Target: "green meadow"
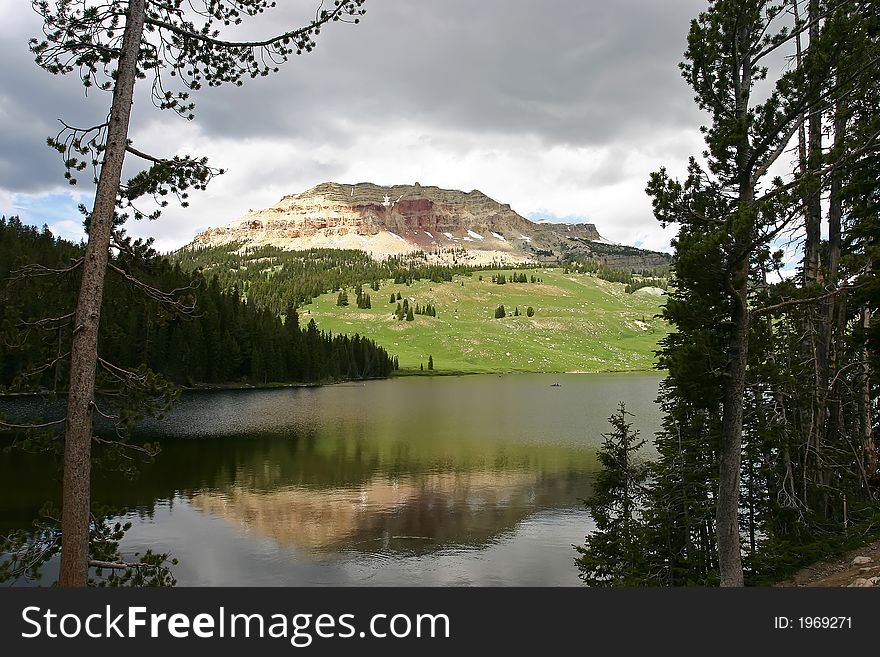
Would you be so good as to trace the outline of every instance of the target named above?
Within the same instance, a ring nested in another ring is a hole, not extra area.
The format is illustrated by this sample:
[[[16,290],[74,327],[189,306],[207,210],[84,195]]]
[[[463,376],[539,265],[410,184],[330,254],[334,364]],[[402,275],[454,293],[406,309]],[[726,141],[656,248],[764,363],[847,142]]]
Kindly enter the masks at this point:
[[[314,319],[320,330],[368,336],[398,357],[401,373],[418,371],[421,364],[427,372],[429,355],[433,358],[435,373],[574,372],[630,371],[652,369],[658,340],[666,334],[666,324],[656,316],[664,299],[651,287],[627,295],[624,284],[607,282],[589,274],[563,273],[563,269],[535,269],[524,272],[542,280],[535,283],[510,283],[511,270],[475,272],[472,276],[458,276],[451,282],[418,281],[409,286],[385,280],[377,292],[365,286],[363,290],[371,296],[371,309],[358,309],[354,290],[347,289],[350,306],[336,306],[338,292],[323,295],[301,309],[301,323]],[[413,321],[398,320],[395,314],[398,302],[390,303],[390,296],[399,292],[413,308],[431,303],[436,308],[436,317],[415,314]],[[495,274],[505,274],[509,282],[502,285],[491,282]],[[504,304],[506,317],[495,319],[496,308]],[[525,315],[529,305],[535,310],[532,318]]]

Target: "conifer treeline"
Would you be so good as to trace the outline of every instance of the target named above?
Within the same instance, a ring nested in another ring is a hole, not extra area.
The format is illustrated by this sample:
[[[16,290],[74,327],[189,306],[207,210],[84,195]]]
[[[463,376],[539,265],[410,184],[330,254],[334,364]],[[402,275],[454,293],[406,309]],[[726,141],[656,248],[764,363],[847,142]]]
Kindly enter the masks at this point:
[[[627,271],[613,268],[599,264],[591,260],[569,260],[563,271],[566,274],[574,272],[579,273],[590,273],[603,280],[610,282],[622,283],[626,285],[625,292],[629,294],[645,287],[656,287],[664,290],[668,289],[668,267]]]
[[[195,307],[191,313],[182,315],[149,298],[115,273],[109,276],[99,346],[100,357],[116,366],[133,370],[143,365],[179,384],[243,382],[258,383],[378,377],[389,375],[394,365],[386,351],[367,338],[332,335],[319,331],[313,320],[302,328],[293,302],[288,303],[280,314],[244,298],[234,286],[226,293],[216,275],[207,280],[199,273],[185,273],[180,265],[155,255],[148,247],[135,245],[131,254],[118,253],[113,262],[156,290],[176,290],[179,304]],[[69,322],[46,320],[70,314],[78,285],[78,269],[58,274],[32,270],[22,277],[15,274],[31,264],[62,271],[83,255],[82,246],[54,238],[47,228],[40,231],[13,218],[0,220],[0,386],[7,388],[63,390],[67,383],[67,354],[70,337]]]
[[[451,281],[455,275],[469,275],[475,267],[458,264],[449,265],[429,264],[425,253],[394,256],[378,262],[368,254],[359,250],[315,249],[300,251],[289,251],[270,246],[240,248],[235,244],[221,246],[179,250],[169,257],[185,271],[203,270],[204,274],[217,277],[221,289],[228,290],[235,288],[251,302],[276,314],[283,314],[290,304],[302,305],[310,303],[313,298],[331,291],[368,285],[375,291],[379,281],[390,279],[399,284],[408,284],[423,279],[438,283]]]

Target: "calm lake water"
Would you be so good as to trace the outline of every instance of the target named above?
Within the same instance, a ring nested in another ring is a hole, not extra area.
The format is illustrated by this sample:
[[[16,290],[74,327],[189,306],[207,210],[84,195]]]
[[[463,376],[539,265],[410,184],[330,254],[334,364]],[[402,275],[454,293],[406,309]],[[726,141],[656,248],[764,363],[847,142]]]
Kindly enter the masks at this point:
[[[416,377],[314,388],[186,393],[167,418],[144,425],[139,437],[162,442],[162,454],[133,481],[96,474],[94,485],[95,500],[131,509],[126,517],[133,525],[122,546],[127,555],[150,547],[180,559],[173,571],[180,585],[578,585],[572,544],[580,544],[592,525],[580,499],[588,495],[597,467],[596,450],[619,400],[626,401],[635,426],[649,439],[659,425],[659,410],[654,403],[660,378],[654,374]],[[45,500],[58,497],[58,481],[46,457],[0,453],[0,530],[26,526]],[[12,416],[34,406],[34,402],[0,397],[0,412]],[[55,565],[44,576],[47,584],[55,579]]]

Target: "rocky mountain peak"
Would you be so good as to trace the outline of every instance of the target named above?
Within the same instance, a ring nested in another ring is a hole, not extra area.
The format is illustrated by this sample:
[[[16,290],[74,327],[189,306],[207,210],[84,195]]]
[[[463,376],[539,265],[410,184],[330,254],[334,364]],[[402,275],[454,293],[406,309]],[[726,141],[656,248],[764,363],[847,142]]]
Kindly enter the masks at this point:
[[[518,214],[507,204],[502,204],[476,189],[466,192],[419,184],[383,186],[367,182],[355,183],[323,182],[299,194],[285,196],[267,209],[252,211],[222,227],[210,228],[196,236],[190,247],[215,246],[234,243],[250,246],[270,245],[293,250],[316,248],[361,249],[379,259],[393,255],[421,251],[437,261],[469,261],[475,264],[499,263],[512,264],[554,258],[568,251],[589,249],[589,244],[607,244],[593,224],[561,224],[535,223]]]

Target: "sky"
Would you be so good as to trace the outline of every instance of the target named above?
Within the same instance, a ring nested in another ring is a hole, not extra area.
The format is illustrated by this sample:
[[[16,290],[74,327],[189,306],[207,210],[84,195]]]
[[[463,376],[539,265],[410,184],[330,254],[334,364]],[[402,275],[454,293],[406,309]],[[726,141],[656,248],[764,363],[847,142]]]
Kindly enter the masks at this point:
[[[704,150],[699,128],[705,121],[679,71],[690,21],[706,6],[703,0],[367,0],[360,25],[334,24],[321,32],[314,53],[292,58],[273,76],[194,93],[196,119],[188,122],[151,104],[146,83],[136,90],[130,135],[135,147],[159,156],[204,155],[228,172],[192,196],[189,209],[170,205],[157,221],[128,222],[129,234],[154,237],[162,252],[180,248],[208,226],[218,226],[323,182],[430,185],[467,191],[477,189],[530,219],[594,223],[605,239],[668,252],[671,229],[661,230],[644,190],[649,174],[664,165],[674,175],[683,175],[688,156]],[[46,146],[46,137],[57,134],[60,120],[84,126],[102,122],[109,108],[110,94],[85,90],[74,76],[54,76],[36,66],[26,42],[41,33],[41,20],[25,0],[0,0],[0,210],[35,225],[48,224],[53,233],[77,241],[83,236],[79,204],[91,205],[93,189],[87,176],[76,186],[67,185],[60,155]],[[226,38],[263,37],[300,24],[319,2],[313,0],[282,0],[276,8]],[[126,174],[134,174],[136,162],[127,162]]]

